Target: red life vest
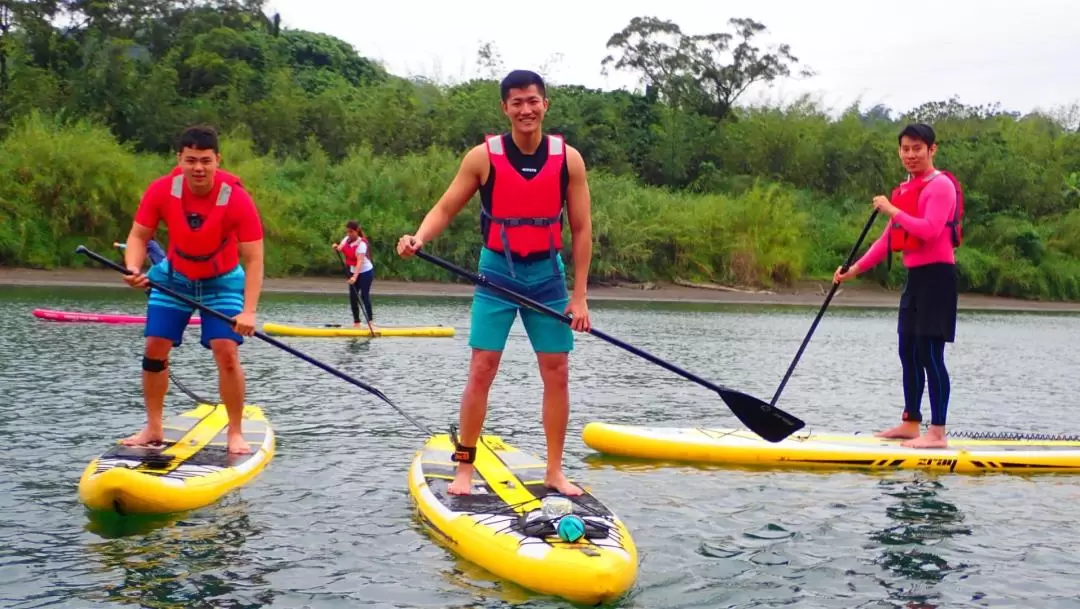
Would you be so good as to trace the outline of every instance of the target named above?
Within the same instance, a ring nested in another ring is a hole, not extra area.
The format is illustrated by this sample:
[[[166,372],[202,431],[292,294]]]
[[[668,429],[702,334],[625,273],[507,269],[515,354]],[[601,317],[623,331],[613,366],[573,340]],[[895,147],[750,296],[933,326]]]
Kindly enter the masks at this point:
[[[956,203],[952,219],[945,224],[950,228],[953,247],[959,247],[962,240],[963,195],[961,186],[956,177],[948,171],[940,170],[935,170],[930,176],[916,180],[909,180],[899,185],[892,193],[890,199],[891,203],[902,211],[913,217],[919,217],[918,210],[918,201],[923,190],[928,184],[939,176],[944,175],[952,182],[956,190]],[[925,244],[923,240],[907,232],[899,223],[894,221],[890,226],[889,241],[890,250],[894,252],[917,250]]]
[[[358,264],[359,260],[357,251],[360,243],[364,243],[367,247],[365,256],[369,259],[371,258],[371,246],[367,239],[360,237],[355,242],[348,242],[340,249],[344,254],[346,265],[350,267],[354,267]]]
[[[562,168],[565,161],[565,141],[559,136],[547,134],[548,155],[545,163],[533,178],[526,180],[507,158],[501,134],[485,137],[489,160],[497,178],[491,191],[490,210],[481,205],[481,214],[490,220],[483,244],[493,251],[504,253],[513,276],[512,256],[524,257],[548,250],[558,275],[557,253],[562,247],[562,217],[563,209]]]
[[[163,214],[169,233],[169,249],[168,256],[172,269],[192,280],[199,280],[214,277],[230,271],[239,264],[239,252],[235,233],[225,233],[224,221],[229,202],[234,189],[243,188],[241,181],[235,176],[219,169],[215,172],[214,186],[217,191],[216,204],[212,212],[205,217],[198,228],[192,228],[188,220],[188,214],[183,205],[184,178],[179,167],[173,170],[169,201]]]

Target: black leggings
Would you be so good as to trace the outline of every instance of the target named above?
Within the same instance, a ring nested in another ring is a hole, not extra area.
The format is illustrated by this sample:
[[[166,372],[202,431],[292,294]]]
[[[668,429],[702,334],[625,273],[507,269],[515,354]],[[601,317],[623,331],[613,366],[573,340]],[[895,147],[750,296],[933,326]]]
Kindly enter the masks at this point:
[[[373,321],[373,316],[370,292],[374,276],[374,268],[358,275],[356,283],[349,285],[350,304],[355,324],[360,322],[360,317],[359,302],[362,298],[364,308],[368,322]]]
[[[905,402],[904,421],[922,422],[921,404],[924,387],[928,384],[931,412],[931,424],[937,426],[945,426],[951,387],[950,380],[944,361],[944,353],[945,339],[902,333],[899,336],[899,355],[903,370],[903,386]]]

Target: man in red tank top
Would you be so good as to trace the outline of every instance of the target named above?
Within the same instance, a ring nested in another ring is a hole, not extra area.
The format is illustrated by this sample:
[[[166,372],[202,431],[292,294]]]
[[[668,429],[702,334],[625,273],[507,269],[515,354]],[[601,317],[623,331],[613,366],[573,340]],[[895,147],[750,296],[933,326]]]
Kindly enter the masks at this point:
[[[236,454],[251,453],[241,428],[246,385],[238,354],[238,345],[254,332],[256,311],[263,279],[263,233],[258,211],[238,178],[218,168],[220,159],[217,133],[210,127],[191,127],[184,132],[177,145],[178,168],[151,183],[140,202],[125,246],[125,264],[134,274],[125,276],[125,281],[134,288],[145,289],[151,280],[233,318],[235,326],[211,316],[201,316],[201,344],[213,352],[220,376],[220,393],[229,415],[228,452]],[[166,371],[170,349],[180,345],[193,311],[191,306],[152,288],[148,301],[143,364],[143,388],[148,420],[145,429],[121,442],[130,446],[155,446],[163,444],[164,434],[162,417],[168,384]],[[142,271],[150,241],[160,223],[164,221],[169,234],[168,254],[145,275]]]
[[[478,190],[481,196],[481,228],[483,239],[479,269],[490,281],[572,316],[574,331],[590,330],[586,291],[592,248],[590,197],[584,160],[577,150],[564,144],[561,137],[543,134],[541,126],[548,104],[543,78],[531,71],[512,71],[501,83],[502,107],[512,126],[509,134],[491,136],[468,152],[447,191],[426,216],[415,235],[404,235],[398,242],[398,254],[407,258],[442,233]],[[474,293],[469,341],[472,351],[468,380],[461,403],[460,432],[455,453],[458,464],[454,481],[448,486],[451,494],[471,494],[474,452],[485,419],[489,389],[495,378],[510,328],[519,312],[537,358],[543,384],[543,423],[548,446],[545,485],[571,497],[582,494],[581,489],[569,481],[563,472],[562,459],[569,411],[568,355],[574,343],[571,329],[559,321],[516,304],[480,286]],[[574,270],[573,293],[568,295],[562,258],[562,220],[564,212],[570,224]]]

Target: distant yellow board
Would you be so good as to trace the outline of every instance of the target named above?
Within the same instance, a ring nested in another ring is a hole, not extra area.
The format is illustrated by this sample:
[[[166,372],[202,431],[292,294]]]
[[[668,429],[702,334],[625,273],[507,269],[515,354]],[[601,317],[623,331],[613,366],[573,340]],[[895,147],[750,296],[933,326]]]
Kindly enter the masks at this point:
[[[949,446],[943,449],[916,449],[903,447],[900,440],[884,440],[870,434],[814,433],[797,432],[779,443],[770,443],[749,430],[694,427],[660,427],[625,425],[590,422],[582,431],[583,442],[590,448],[609,455],[665,461],[777,466],[799,468],[909,469],[933,470],[961,473],[999,472],[1080,472],[1080,439],[1067,437],[1026,437],[1022,434],[1008,434],[1005,438],[953,437],[948,438]]]
[[[263,330],[267,335],[309,337],[372,337],[371,331],[366,327],[357,328],[337,327],[313,327],[293,326],[268,322],[263,324]],[[451,327],[438,326],[424,327],[389,327],[379,326],[373,337],[451,337],[455,335],[455,329]]]

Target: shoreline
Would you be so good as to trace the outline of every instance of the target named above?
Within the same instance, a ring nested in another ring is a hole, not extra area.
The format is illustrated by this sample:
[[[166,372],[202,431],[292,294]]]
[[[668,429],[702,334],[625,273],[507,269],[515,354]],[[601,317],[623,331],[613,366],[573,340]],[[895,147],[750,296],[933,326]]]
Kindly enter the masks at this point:
[[[622,285],[618,286],[600,285],[589,288],[590,302],[635,302],[728,304],[743,305],[820,307],[832,284],[825,281],[802,281],[793,286],[776,289],[769,293],[726,291],[668,283],[642,286]],[[129,289],[112,270],[87,268],[47,270],[19,268],[0,268],[0,287],[88,287]],[[978,294],[961,293],[958,308],[963,311],[999,311],[1080,313],[1080,302],[1058,302],[1027,300]],[[474,286],[464,283],[414,282],[399,280],[381,280],[376,278],[372,288],[372,296],[443,297],[470,297]],[[831,302],[829,307],[880,308],[897,308],[900,292],[869,285],[847,284],[842,286]],[[320,294],[339,294],[345,283],[336,277],[283,277],[264,279],[263,293]]]
[[[720,305],[782,306],[820,308],[832,284],[822,281],[803,281],[794,286],[772,290],[773,294],[738,292],[674,284],[647,285],[648,289],[627,284],[618,286],[599,285],[589,288],[589,300],[595,302],[713,303]],[[107,287],[131,289],[118,279],[116,270],[83,268],[50,270],[32,269],[0,269],[0,287]],[[1003,311],[1080,313],[1080,302],[1057,302],[988,296],[980,294],[960,294],[960,311]],[[376,279],[371,291],[373,296],[448,297],[468,298],[473,294],[473,285],[465,283],[414,282]],[[895,309],[900,300],[900,292],[872,285],[849,284],[841,286],[829,307]],[[334,276],[300,276],[300,278],[267,278],[262,285],[265,294],[340,294],[343,282]]]

